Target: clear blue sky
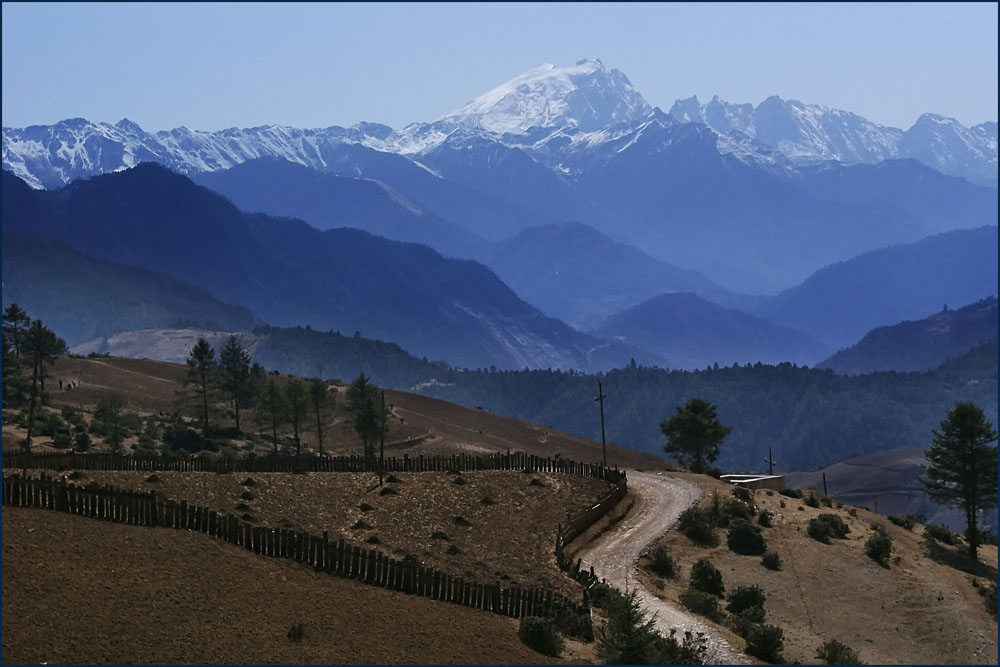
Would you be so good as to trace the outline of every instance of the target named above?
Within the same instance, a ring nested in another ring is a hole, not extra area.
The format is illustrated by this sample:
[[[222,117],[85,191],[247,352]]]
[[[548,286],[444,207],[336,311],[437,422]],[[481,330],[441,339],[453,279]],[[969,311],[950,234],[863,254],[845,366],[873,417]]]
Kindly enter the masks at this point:
[[[879,123],[908,128],[922,112],[941,113],[969,125],[997,119],[998,71],[997,4],[514,4],[66,4],[2,3],[2,125],[48,124],[71,116],[114,122],[126,116],[150,131],[182,126],[207,130],[268,124],[317,127],[375,121],[399,128],[411,122],[433,120],[526,69],[548,62],[562,66],[590,56],[624,72],[650,103],[667,110],[675,99],[696,94],[705,102],[715,94],[731,102],[759,102],[771,94],[853,111]]]

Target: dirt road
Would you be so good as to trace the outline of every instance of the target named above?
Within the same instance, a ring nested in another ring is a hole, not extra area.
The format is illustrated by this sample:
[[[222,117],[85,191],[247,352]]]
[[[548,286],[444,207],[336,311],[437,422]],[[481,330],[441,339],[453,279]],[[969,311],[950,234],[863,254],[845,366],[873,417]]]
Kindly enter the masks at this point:
[[[665,636],[674,627],[680,635],[687,630],[704,634],[708,641],[707,661],[712,664],[750,664],[749,660],[721,637],[719,633],[697,617],[656,597],[648,590],[637,583],[636,571],[639,554],[675,523],[681,512],[699,499],[701,492],[696,486],[661,473],[629,471],[628,475],[629,492],[634,498],[634,507],[625,518],[578,553],[584,567],[593,566],[597,575],[621,590],[638,586],[640,601],[650,614],[656,613],[657,626]]]

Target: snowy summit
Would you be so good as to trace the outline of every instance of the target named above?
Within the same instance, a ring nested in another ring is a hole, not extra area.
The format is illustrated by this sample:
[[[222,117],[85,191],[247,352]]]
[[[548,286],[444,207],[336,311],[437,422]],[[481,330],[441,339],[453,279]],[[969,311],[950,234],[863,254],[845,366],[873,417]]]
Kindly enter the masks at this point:
[[[525,72],[475,99],[459,109],[439,119],[439,123],[466,128],[475,128],[498,134],[524,134],[534,127],[573,127],[585,133],[643,119],[653,110],[620,70],[606,68],[599,59],[585,59],[568,68],[545,64]]]

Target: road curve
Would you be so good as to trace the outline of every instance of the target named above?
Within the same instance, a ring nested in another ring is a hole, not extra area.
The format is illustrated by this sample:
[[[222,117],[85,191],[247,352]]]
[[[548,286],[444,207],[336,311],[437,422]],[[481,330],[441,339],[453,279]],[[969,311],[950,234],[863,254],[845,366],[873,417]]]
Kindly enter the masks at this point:
[[[637,588],[642,606],[651,614],[656,613],[657,628],[666,636],[673,627],[681,634],[688,630],[694,633],[703,633],[707,640],[707,662],[711,664],[751,664],[745,655],[731,646],[717,631],[692,614],[658,598],[638,582],[636,574],[639,555],[654,541],[674,525],[682,511],[692,505],[701,497],[701,490],[693,484],[655,472],[640,472],[628,470],[629,493],[634,499],[633,508],[626,517],[576,554],[585,568],[593,567],[597,575],[621,590]]]

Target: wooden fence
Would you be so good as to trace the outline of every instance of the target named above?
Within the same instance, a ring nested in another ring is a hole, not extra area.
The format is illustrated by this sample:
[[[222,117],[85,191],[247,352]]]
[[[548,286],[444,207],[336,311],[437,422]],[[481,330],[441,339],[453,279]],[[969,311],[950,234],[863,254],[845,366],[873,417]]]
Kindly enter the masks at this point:
[[[13,475],[2,479],[2,502],[4,506],[45,508],[107,521],[145,526],[156,526],[201,532],[267,557],[288,558],[334,575],[389,589],[513,617],[574,615],[589,614],[588,606],[575,603],[549,588],[502,588],[497,584],[483,584],[462,579],[419,564],[413,559],[395,559],[377,550],[347,543],[343,540],[330,541],[326,531],[320,536],[301,531],[254,526],[229,513],[222,513],[182,501],[164,500],[154,492],[125,491],[113,486],[79,485],[52,479],[43,473],[40,479]]]
[[[564,550],[568,544],[600,519],[618,503],[627,493],[627,479],[623,470],[618,476],[611,490],[592,507],[578,515],[569,519],[565,531],[560,524],[557,531],[555,548],[555,552],[558,566],[583,585],[585,590],[597,582],[597,577],[592,567],[589,572],[581,570],[581,560],[577,559],[575,563],[566,560]],[[587,599],[585,594],[585,605]]]
[[[371,462],[360,456],[273,456],[232,459],[218,458],[169,458],[108,454],[52,453],[44,454],[10,452],[2,454],[2,467],[11,469],[80,470],[120,471],[125,470],[159,471],[252,472],[374,472]],[[384,459],[384,472],[476,471],[487,470],[525,470],[582,475],[617,483],[624,479],[624,473],[615,468],[606,468],[598,464],[583,463],[563,458],[542,457],[508,450],[507,454],[501,453],[474,456],[469,454],[389,457]]]

